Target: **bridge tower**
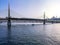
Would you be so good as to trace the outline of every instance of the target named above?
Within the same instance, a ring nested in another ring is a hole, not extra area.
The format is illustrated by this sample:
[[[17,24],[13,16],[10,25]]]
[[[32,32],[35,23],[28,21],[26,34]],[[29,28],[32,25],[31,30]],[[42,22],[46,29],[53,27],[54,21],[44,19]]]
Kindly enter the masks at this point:
[[[46,21],[45,23],[45,13],[44,11],[43,19],[44,19],[43,23],[45,26]]]
[[[8,16],[7,20],[8,18],[7,26],[10,27],[8,26],[12,27],[11,26],[10,14],[10,3],[8,1]]]

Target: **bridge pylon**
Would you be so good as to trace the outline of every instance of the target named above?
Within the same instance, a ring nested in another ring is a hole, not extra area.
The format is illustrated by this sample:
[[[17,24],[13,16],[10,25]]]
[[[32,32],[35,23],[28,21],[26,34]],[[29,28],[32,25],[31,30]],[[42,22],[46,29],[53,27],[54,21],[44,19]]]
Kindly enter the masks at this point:
[[[45,13],[44,11],[43,20],[44,20],[43,22],[44,26],[46,24],[45,19]]]
[[[8,26],[12,27],[11,26],[10,14],[10,3],[8,1],[8,16],[7,21],[8,19],[7,26],[10,27]]]

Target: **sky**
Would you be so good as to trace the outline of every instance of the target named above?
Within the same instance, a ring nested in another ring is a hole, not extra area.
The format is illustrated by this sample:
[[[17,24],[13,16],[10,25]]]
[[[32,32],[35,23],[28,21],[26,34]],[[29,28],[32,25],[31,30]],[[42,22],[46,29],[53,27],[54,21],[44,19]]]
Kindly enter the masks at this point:
[[[19,17],[30,18],[43,18],[44,13],[45,11],[46,18],[50,18],[54,16],[60,17],[60,0],[4,0],[0,0],[0,17],[6,17],[8,14],[7,10],[8,8],[8,1],[10,2],[11,16],[14,17],[18,17],[21,18]]]

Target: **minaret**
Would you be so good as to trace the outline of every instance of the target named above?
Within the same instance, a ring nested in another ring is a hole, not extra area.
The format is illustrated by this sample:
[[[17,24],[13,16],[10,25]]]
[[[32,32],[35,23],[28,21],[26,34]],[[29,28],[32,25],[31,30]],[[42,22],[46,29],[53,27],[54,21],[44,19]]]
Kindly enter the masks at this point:
[[[10,3],[8,1],[8,22],[7,23],[8,27],[11,26],[10,14]]]
[[[43,24],[45,24],[45,11],[44,13],[43,20],[44,18]]]

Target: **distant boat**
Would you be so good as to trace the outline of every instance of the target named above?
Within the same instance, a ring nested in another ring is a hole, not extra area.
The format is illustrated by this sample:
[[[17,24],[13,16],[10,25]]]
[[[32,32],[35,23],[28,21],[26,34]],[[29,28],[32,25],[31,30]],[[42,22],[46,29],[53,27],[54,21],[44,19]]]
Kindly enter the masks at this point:
[[[0,23],[2,23],[1,21]]]
[[[34,24],[31,25],[34,26]]]

